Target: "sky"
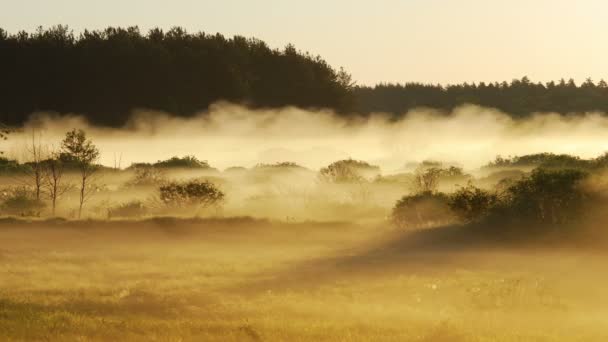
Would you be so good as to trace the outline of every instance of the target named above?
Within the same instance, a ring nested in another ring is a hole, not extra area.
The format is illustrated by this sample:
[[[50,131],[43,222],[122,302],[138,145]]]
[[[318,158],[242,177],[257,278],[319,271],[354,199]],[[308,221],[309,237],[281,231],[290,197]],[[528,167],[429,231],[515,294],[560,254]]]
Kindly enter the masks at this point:
[[[299,49],[322,57],[335,67],[343,67],[352,74],[358,84],[371,85],[381,82],[401,82],[447,83],[504,81],[527,76],[534,81],[544,81],[573,78],[579,83],[589,77],[596,81],[608,78],[608,47],[606,35],[608,31],[608,2],[604,0],[316,0],[163,0],[0,0],[0,27],[12,33],[22,30],[33,31],[37,26],[68,25],[77,33],[85,29],[98,29],[110,26],[138,26],[144,32],[153,27],[167,28],[181,26],[192,32],[201,31],[260,38],[278,49],[292,42]]]

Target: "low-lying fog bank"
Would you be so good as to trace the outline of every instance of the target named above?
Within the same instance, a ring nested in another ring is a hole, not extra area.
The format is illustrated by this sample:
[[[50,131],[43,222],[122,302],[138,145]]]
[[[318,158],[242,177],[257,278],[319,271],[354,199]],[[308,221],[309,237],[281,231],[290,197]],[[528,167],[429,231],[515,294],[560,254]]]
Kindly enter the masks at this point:
[[[88,125],[77,113],[61,117],[46,113],[35,113],[21,132],[14,134],[3,148],[10,157],[24,158],[23,148],[31,138],[32,127],[48,142],[57,146],[65,131],[74,128],[83,128],[102,150],[101,163],[113,167],[120,158],[123,167],[135,162],[153,162],[176,155],[193,155],[220,169],[236,166],[250,167],[259,163],[271,163],[292,161],[311,169],[318,169],[336,160],[351,158],[365,160],[381,167],[387,174],[401,170],[407,162],[419,162],[427,159],[461,163],[467,169],[477,168],[498,155],[518,155],[542,152],[565,153],[587,158],[596,156],[608,150],[604,132],[608,129],[608,118],[601,113],[587,113],[569,116],[546,113],[539,113],[529,118],[517,119],[493,109],[474,106],[463,106],[448,114],[428,109],[414,109],[401,119],[395,120],[381,113],[365,118],[344,118],[325,111],[308,111],[292,108],[273,110],[253,110],[231,104],[216,104],[208,112],[189,119],[177,118],[165,113],[140,111],[135,113],[127,125],[119,130]]]

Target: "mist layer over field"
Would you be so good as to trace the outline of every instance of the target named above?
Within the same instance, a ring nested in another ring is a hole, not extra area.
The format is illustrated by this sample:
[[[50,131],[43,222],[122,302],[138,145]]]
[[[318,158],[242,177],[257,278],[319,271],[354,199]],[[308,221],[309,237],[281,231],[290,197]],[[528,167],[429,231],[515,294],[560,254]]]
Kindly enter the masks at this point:
[[[339,159],[351,158],[363,160],[381,166],[386,174],[400,169],[408,162],[417,162],[428,159],[457,162],[468,168],[475,168],[499,155],[518,155],[539,152],[567,153],[583,157],[594,157],[608,150],[608,143],[605,139],[608,119],[599,112],[571,116],[543,113],[519,120],[493,109],[473,106],[463,106],[450,113],[421,109],[411,111],[403,119],[393,120],[387,115],[377,114],[364,118],[346,119],[324,111],[308,111],[292,108],[272,110],[253,110],[230,104],[217,104],[208,112],[189,119],[177,118],[165,113],[141,111],[134,113],[128,124],[120,129],[103,128],[90,126],[78,115],[60,117],[43,113],[34,114],[21,133],[12,136],[5,149],[9,156],[23,158],[23,147],[31,137],[32,127],[46,140],[58,142],[68,128],[84,128],[102,151],[101,164],[112,166],[121,155],[122,167],[134,162],[151,162],[177,155],[194,155],[220,169],[235,166],[252,166],[256,164],[292,161],[312,169],[317,169]]]
[[[152,341],[603,341],[607,340],[608,303],[603,296],[608,280],[604,274],[608,194],[608,143],[604,138],[608,121],[601,113],[568,117],[545,113],[519,120],[491,109],[464,106],[449,114],[419,109],[396,121],[380,113],[366,118],[342,118],[330,113],[294,109],[254,110],[223,104],[197,117],[183,120],[163,113],[137,112],[126,126],[119,129],[91,126],[77,116],[34,115],[26,126],[8,135],[6,154],[22,162],[1,159],[0,194],[0,340],[17,341]],[[72,128],[82,128],[82,140],[98,146],[103,166],[75,162],[62,140]],[[64,167],[60,184],[65,190],[50,209],[49,182],[35,187],[36,169],[46,183],[53,167]],[[493,159],[498,155],[518,155],[522,157]]]

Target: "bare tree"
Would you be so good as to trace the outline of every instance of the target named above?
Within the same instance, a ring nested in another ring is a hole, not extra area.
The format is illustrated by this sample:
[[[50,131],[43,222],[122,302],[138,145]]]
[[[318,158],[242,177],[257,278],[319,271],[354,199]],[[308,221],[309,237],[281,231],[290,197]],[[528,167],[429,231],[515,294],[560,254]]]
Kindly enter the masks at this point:
[[[36,140],[36,134],[35,130],[32,130],[32,137],[31,144],[27,148],[28,157],[29,161],[28,180],[29,185],[33,187],[36,200],[40,200],[41,194],[42,189],[43,191],[43,181],[44,165],[43,165],[46,153],[43,150],[43,148],[40,142],[40,135]]]
[[[437,167],[425,168],[419,167],[415,172],[412,184],[412,190],[416,193],[432,193],[436,192],[439,182],[440,178],[443,174],[443,170]]]
[[[73,188],[72,184],[67,183],[63,183],[63,176],[65,168],[65,163],[61,160],[59,152],[55,151],[50,154],[50,158],[47,159],[44,164],[44,181],[48,196],[51,202],[52,211],[52,215],[55,216],[57,204],[57,200],[67,192]]]
[[[78,130],[74,129],[66,133],[66,136],[62,143],[62,152],[61,157],[64,162],[73,163],[79,172],[80,178],[80,190],[79,203],[78,218],[81,218],[82,213],[82,209],[85,203],[92,195],[95,191],[95,188],[91,187],[91,176],[99,169],[95,163],[98,159],[100,154],[98,149],[91,141],[87,139],[86,134],[83,130]]]

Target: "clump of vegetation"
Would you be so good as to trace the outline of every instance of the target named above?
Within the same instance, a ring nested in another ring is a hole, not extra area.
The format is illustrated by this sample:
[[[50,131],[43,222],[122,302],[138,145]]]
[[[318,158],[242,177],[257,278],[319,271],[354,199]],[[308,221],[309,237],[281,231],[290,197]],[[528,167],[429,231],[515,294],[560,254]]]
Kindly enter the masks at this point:
[[[399,228],[416,228],[427,227],[433,225],[442,224],[452,220],[452,214],[448,202],[448,195],[428,191],[402,197],[396,204],[392,210],[391,219],[394,225]]]
[[[23,216],[39,217],[46,206],[44,202],[34,197],[33,192],[23,188],[13,188],[11,189],[4,189],[1,193],[2,202],[0,204],[0,212],[6,215]]]
[[[253,168],[257,169],[303,169],[305,168],[296,163],[292,162],[276,162],[278,163],[268,164],[263,164],[265,163],[258,164]]]
[[[134,168],[134,174],[131,180],[130,179],[126,184],[127,187],[147,186],[157,186],[166,182],[167,180],[165,174],[165,172],[161,169],[149,166],[141,166]]]
[[[4,157],[0,157],[0,174],[9,174],[24,173],[28,171],[29,171],[29,167],[26,165],[19,163],[18,161],[9,159]]]
[[[580,220],[588,195],[580,186],[582,181],[587,177],[587,173],[579,170],[549,170],[538,168],[529,175],[504,187],[502,193],[493,193],[476,188],[470,185],[459,190],[450,196],[450,208],[463,220],[469,222],[488,220],[492,221],[492,226],[508,224],[512,226],[528,227],[531,223],[534,227],[555,228]]]
[[[159,161],[153,164],[154,167],[165,168],[180,168],[203,169],[207,169],[211,168],[207,161],[202,161],[194,156],[188,155],[180,158],[176,156],[163,161]]]
[[[207,180],[192,180],[185,182],[173,182],[163,185],[159,188],[161,202],[168,207],[177,208],[191,207],[204,208],[221,204],[225,197],[225,194],[213,183]]]
[[[380,169],[378,166],[372,165],[364,161],[350,159],[337,161],[320,170],[320,178],[324,181],[334,183],[352,183],[368,181],[380,175]]]
[[[487,164],[484,168],[512,168],[516,169],[521,168],[533,168],[556,169],[588,169],[605,166],[608,159],[603,156],[595,159],[583,159],[577,156],[573,156],[566,154],[541,153],[527,155],[503,158],[502,156],[497,156],[495,160]]]
[[[165,160],[160,160],[155,163],[135,163],[130,166],[130,168],[135,169],[150,168],[173,169],[213,169],[207,161],[201,161],[196,157],[191,155],[187,155],[183,157],[179,157],[175,156]]]
[[[553,225],[569,223],[580,219],[587,195],[580,186],[581,181],[587,177],[587,173],[579,170],[569,170],[549,171],[541,169],[535,169],[531,175],[515,183],[507,189],[502,210],[513,220],[531,221],[536,223],[545,225],[549,224]]]
[[[439,162],[424,162],[418,166],[410,180],[410,187],[413,192],[417,193],[436,192],[439,186],[442,182],[456,183],[454,182],[469,182],[472,178],[472,176],[465,173],[462,168],[454,166],[445,167]]]
[[[449,196],[449,207],[457,217],[466,222],[470,222],[483,219],[489,214],[490,210],[496,207],[499,203],[499,196],[489,191],[486,191],[469,184]]]
[[[132,201],[115,206],[108,209],[108,218],[137,218],[145,216],[149,213],[148,207],[146,206],[144,202],[137,200]]]
[[[583,171],[570,169],[560,170],[551,170],[538,168],[518,180],[511,180],[499,183],[494,190],[482,190],[471,183],[448,195],[435,191],[435,179],[439,169],[431,168],[419,174],[420,188],[424,190],[400,199],[392,210],[391,220],[398,227],[405,228],[422,226],[427,223],[446,222],[450,219],[456,218],[465,223],[485,223],[488,227],[507,228],[512,231],[519,229],[539,229],[543,231],[558,229],[580,220],[585,212],[590,194],[581,186],[588,174]]]

